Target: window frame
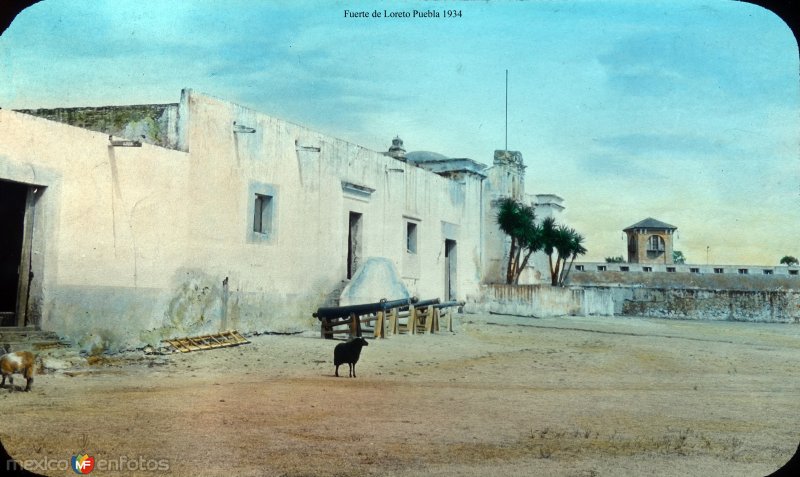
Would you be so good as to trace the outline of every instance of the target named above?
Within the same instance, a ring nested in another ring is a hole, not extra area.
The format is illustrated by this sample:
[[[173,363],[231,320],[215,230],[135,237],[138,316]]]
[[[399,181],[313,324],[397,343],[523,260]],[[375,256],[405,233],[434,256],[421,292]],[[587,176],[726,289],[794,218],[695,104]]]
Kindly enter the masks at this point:
[[[278,211],[279,201],[278,188],[271,184],[256,182],[251,182],[248,187],[247,194],[247,213],[246,224],[247,228],[246,241],[249,243],[268,243],[273,242],[276,238],[278,230]],[[257,225],[256,211],[260,204],[262,208],[260,230],[255,229]],[[266,211],[268,215],[265,218],[264,214]]]
[[[406,226],[405,241],[406,246],[405,249],[406,254],[413,255],[419,255],[419,222],[414,220],[405,219]]]

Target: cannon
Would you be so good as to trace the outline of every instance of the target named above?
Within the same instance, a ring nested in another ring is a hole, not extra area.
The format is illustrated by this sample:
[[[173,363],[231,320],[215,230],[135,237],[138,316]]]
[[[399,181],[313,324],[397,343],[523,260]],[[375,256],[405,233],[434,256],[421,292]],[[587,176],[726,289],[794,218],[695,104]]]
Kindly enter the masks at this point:
[[[383,337],[383,327],[382,318],[384,313],[395,308],[406,308],[418,302],[418,297],[412,297],[396,300],[382,300],[378,302],[336,307],[321,307],[311,315],[320,320],[322,337],[326,339],[332,339],[334,333],[348,333],[352,336],[362,336],[361,324],[376,321],[380,322],[376,327],[375,337]],[[349,330],[334,330],[335,326],[349,324]],[[381,315],[361,318],[362,315]]]
[[[436,299],[420,300],[413,304],[415,308],[425,308],[432,305],[436,305],[440,303],[440,299],[438,298],[434,298]]]
[[[321,321],[337,318],[349,317],[351,314],[360,315],[376,313],[379,311],[386,311],[392,308],[403,307],[407,307],[411,304],[416,305],[418,301],[418,297],[412,297],[396,300],[382,300],[378,302],[365,304],[351,305],[336,307],[321,307],[311,315]],[[437,304],[439,299],[436,299]]]
[[[447,331],[453,332],[452,319],[452,312],[448,311],[447,308],[458,307],[460,312],[465,304],[465,301],[449,301],[433,305],[432,307],[435,311],[435,325],[438,330],[438,322],[441,316],[446,316],[447,320]]]

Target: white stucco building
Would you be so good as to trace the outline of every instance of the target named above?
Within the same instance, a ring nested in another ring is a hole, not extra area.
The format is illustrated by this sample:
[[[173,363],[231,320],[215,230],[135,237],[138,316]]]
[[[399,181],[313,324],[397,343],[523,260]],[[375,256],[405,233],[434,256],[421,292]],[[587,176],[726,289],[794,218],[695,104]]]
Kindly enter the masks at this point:
[[[521,154],[498,150],[491,168],[466,158],[416,162],[378,152],[212,97],[184,90],[178,104],[18,112],[0,109],[0,215],[11,232],[1,244],[7,252],[0,259],[0,283],[7,292],[0,299],[3,326],[32,326],[55,332],[68,339],[115,348],[156,342],[163,338],[226,329],[288,331],[316,327],[312,312],[320,305],[333,303],[347,282],[370,256],[391,260],[408,292],[423,298],[464,299],[485,282],[501,281],[506,241],[495,224],[491,202],[503,196],[525,197]]]

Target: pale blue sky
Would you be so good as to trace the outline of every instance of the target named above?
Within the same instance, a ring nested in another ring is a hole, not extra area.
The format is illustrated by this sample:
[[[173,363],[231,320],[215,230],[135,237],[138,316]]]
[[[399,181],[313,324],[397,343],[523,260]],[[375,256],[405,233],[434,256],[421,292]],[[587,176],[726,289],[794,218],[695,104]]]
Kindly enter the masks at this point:
[[[626,254],[621,229],[650,216],[679,227],[677,246],[694,264],[706,262],[706,246],[712,263],[775,264],[785,254],[800,256],[800,89],[797,45],[789,29],[775,14],[754,5],[726,0],[654,1],[323,2],[319,1],[78,1],[46,0],[21,13],[0,40],[0,107],[11,108],[178,102],[180,89],[187,86],[383,152],[399,134],[409,150],[428,150],[491,164],[494,150],[504,148],[504,70],[509,69],[508,149],[521,151],[527,165],[527,192],[556,193],[567,201],[566,221],[587,237],[587,260]],[[346,18],[343,11],[405,11],[461,9],[461,18]]]

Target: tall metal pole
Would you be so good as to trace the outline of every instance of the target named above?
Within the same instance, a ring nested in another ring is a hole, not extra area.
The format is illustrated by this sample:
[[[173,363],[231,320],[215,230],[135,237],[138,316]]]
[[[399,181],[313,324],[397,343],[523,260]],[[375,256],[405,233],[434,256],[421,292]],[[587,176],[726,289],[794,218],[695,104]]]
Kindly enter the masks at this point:
[[[508,69],[506,69],[505,95],[505,148],[504,150],[508,151],[508,145],[507,141],[508,133]]]

